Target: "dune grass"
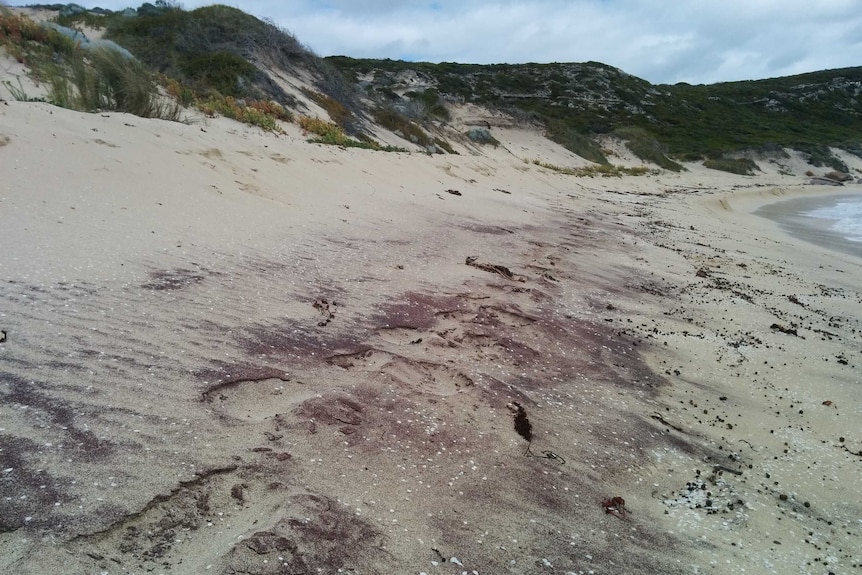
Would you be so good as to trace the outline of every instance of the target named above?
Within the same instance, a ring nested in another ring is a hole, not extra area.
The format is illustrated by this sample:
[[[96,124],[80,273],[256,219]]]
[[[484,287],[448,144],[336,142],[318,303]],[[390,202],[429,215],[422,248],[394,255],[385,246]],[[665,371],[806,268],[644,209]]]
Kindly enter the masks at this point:
[[[175,103],[161,96],[151,73],[143,64],[109,45],[100,45],[85,49],[57,30],[40,24],[25,16],[3,9],[0,13],[0,43],[15,58],[29,67],[34,79],[49,86],[47,102],[61,107],[88,112],[103,110],[126,112],[143,117],[153,117],[175,120],[179,119],[180,107]],[[12,92],[17,99],[29,99],[22,89]]]
[[[31,62],[42,60],[45,56],[49,57],[54,54],[69,55],[74,51],[75,46],[72,40],[54,29],[43,26],[24,15],[14,13],[4,6],[0,6],[0,44],[18,61],[29,65]]]
[[[314,143],[367,149],[375,151],[398,152],[406,152],[406,149],[392,146],[384,146],[369,137],[362,137],[355,139],[347,136],[340,126],[332,122],[313,117],[299,116],[297,123],[307,134],[318,136],[309,139],[309,143]]]
[[[279,124],[279,120],[288,122],[292,120],[292,114],[279,104],[271,101],[261,100],[247,100],[239,99],[229,96],[213,95],[206,99],[195,99],[193,103],[201,112],[208,116],[214,116],[218,114],[251,125],[256,126],[266,131],[280,134],[284,131]]]
[[[393,107],[389,106],[381,106],[376,109],[374,113],[374,118],[377,123],[383,127],[395,133],[399,134],[402,138],[420,146],[427,147],[433,144],[433,140],[419,125],[408,118]]]
[[[702,163],[705,167],[712,169],[740,175],[754,175],[755,171],[760,169],[753,160],[745,158],[708,158]]]
[[[668,157],[664,146],[663,146],[643,128],[637,127],[631,127],[615,130],[614,135],[624,140],[627,148],[637,157],[642,160],[650,162],[670,171],[678,172],[685,169],[682,165]]]
[[[549,170],[565,175],[569,175],[579,177],[620,177],[628,175],[633,176],[654,175],[660,172],[643,166],[637,167],[626,167],[607,164],[593,164],[577,168],[560,166],[544,162],[534,158],[530,163]]]
[[[602,150],[592,139],[576,130],[565,122],[561,120],[552,120],[550,119],[546,121],[546,134],[549,139],[558,143],[570,151],[585,159],[598,164],[607,164],[609,163]]]

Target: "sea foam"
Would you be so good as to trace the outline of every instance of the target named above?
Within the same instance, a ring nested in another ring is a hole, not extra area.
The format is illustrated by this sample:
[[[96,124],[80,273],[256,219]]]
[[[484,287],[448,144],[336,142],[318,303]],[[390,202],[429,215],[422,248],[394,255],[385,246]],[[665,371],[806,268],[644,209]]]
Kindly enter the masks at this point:
[[[862,243],[862,196],[855,198],[842,198],[833,205],[819,208],[802,214],[804,216],[831,220],[831,227],[832,231],[843,236],[846,240]]]

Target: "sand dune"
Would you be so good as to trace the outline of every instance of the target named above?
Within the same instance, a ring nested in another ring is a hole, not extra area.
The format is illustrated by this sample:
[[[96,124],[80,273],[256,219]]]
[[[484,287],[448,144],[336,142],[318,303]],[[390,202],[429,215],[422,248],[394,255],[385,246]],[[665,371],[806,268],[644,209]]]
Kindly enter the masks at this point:
[[[280,137],[222,119],[187,125],[114,114],[83,114],[36,103],[0,103],[0,225],[7,245],[0,256],[0,327],[8,333],[0,348],[0,497],[0,570],[12,573],[339,573],[838,573],[859,568],[860,365],[862,261],[788,236],[753,209],[791,195],[824,193],[778,171],[739,178],[692,165],[686,173],[624,178],[574,178],[523,161],[528,158],[566,166],[582,161],[523,126],[495,126],[500,148],[465,148],[460,156],[373,152],[308,144],[295,126]],[[532,426],[531,458],[507,408],[515,400],[524,407]],[[606,513],[603,500],[622,496],[628,514]]]

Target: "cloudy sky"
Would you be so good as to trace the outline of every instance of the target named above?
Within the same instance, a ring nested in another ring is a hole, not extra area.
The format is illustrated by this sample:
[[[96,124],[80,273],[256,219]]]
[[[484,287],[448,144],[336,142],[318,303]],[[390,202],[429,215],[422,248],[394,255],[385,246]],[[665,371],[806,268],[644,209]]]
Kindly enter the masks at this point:
[[[270,18],[320,55],[342,55],[437,62],[446,61],[473,63],[575,62],[591,60],[609,64],[654,83],[704,83],[772,77],[825,69],[862,65],[862,2],[858,0],[228,0],[223,2],[259,17]],[[121,0],[78,1],[83,5],[119,9],[130,4]],[[183,0],[180,5],[189,9],[214,2]]]

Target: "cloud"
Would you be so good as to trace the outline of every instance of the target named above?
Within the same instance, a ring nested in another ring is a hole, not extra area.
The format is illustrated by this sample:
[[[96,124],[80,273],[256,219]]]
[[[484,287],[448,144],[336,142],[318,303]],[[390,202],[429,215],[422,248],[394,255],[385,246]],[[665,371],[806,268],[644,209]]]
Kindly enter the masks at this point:
[[[321,55],[339,54],[362,57],[479,63],[560,62],[601,61],[655,83],[703,83],[768,77],[862,64],[862,13],[856,0],[730,0],[687,0],[681,3],[656,0],[296,0],[287,3],[268,0],[233,1],[232,5],[257,16],[271,18]],[[111,0],[100,4],[111,9],[124,8],[124,3]],[[189,9],[206,3],[193,0],[184,4]]]

